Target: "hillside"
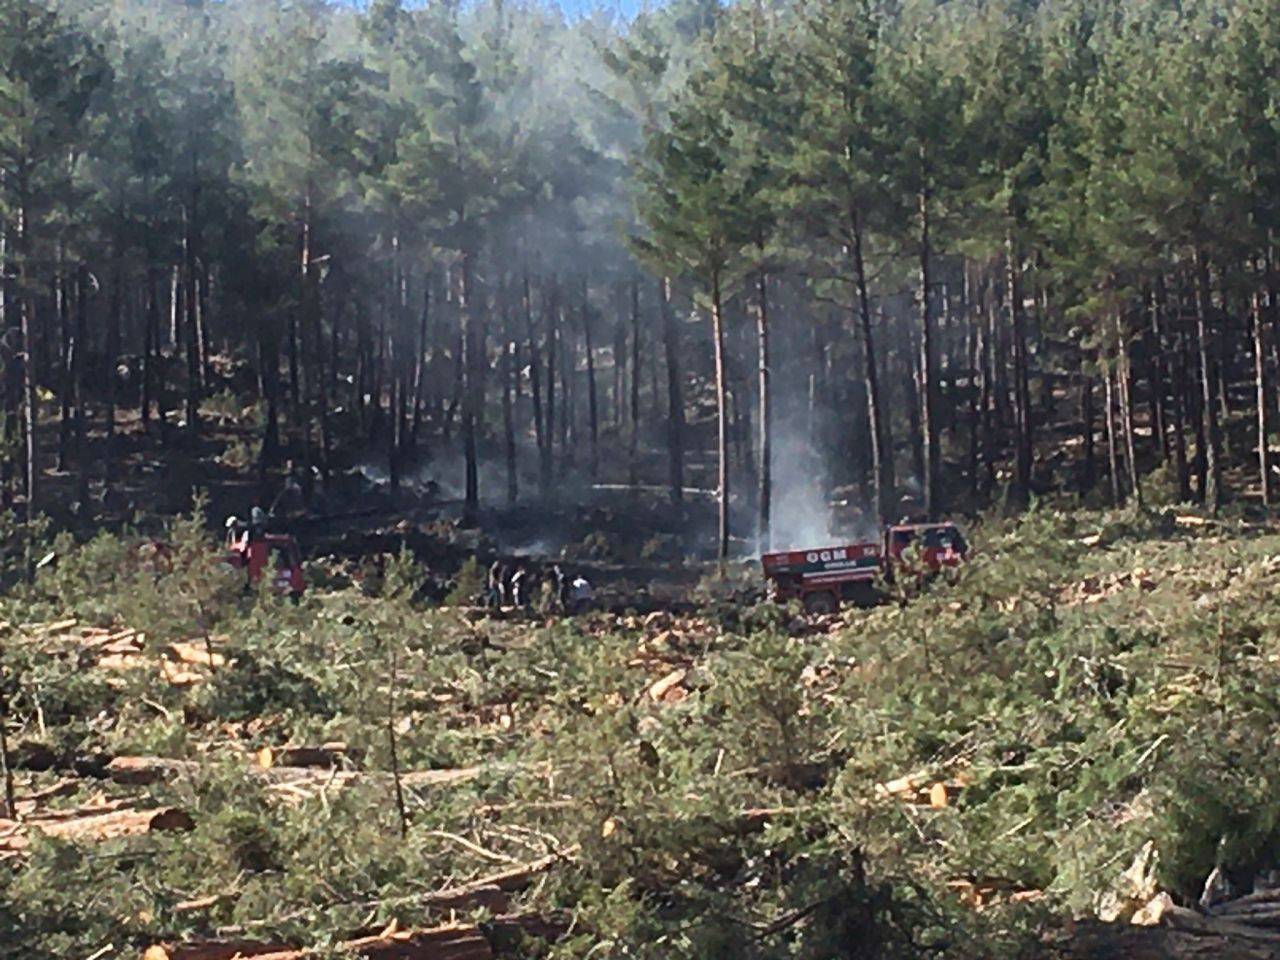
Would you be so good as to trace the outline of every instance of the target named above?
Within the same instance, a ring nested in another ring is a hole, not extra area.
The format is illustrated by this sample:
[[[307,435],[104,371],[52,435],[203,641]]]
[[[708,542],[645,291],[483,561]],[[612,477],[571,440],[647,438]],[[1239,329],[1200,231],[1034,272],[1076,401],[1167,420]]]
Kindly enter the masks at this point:
[[[105,534],[41,569],[34,588],[7,596],[0,665],[9,701],[8,742],[20,821],[0,825],[1,958],[219,958],[354,941],[366,957],[852,957],[1165,956],[1168,937],[1187,955],[1274,956],[1280,935],[1252,925],[1235,944],[1171,928],[1096,927],[1097,916],[1125,919],[1160,891],[1193,906],[1215,865],[1229,884],[1219,901],[1250,892],[1280,865],[1280,803],[1272,757],[1279,706],[1276,589],[1280,579],[1280,530],[1182,516],[1053,512],[1041,507],[1015,522],[991,521],[974,530],[974,560],[950,582],[898,590],[900,603],[809,622],[770,606],[732,606],[704,593],[696,613],[557,617],[414,601],[418,567],[402,557],[377,589],[311,565],[313,588],[297,606],[269,595],[249,596],[213,563],[198,519],[176,522],[174,565],[157,573],[127,542]]]

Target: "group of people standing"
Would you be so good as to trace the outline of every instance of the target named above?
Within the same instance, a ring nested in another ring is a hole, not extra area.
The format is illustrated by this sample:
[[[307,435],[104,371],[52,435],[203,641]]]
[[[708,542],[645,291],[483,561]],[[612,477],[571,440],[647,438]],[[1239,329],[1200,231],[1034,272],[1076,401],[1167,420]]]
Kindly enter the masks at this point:
[[[528,607],[532,605],[540,578],[530,566],[518,561],[512,565],[499,558],[489,566],[485,594],[486,605],[495,608],[511,606]],[[556,562],[541,581],[549,592],[548,598],[552,607],[563,613],[576,613],[585,608],[591,597],[590,583],[580,574],[571,578],[561,565]]]

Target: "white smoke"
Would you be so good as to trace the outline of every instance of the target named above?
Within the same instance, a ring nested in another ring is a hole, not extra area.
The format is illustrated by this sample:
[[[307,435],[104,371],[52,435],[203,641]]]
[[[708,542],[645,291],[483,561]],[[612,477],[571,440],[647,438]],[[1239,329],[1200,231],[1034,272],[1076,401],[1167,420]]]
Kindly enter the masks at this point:
[[[771,450],[772,522],[771,549],[779,550],[826,545],[837,541],[827,492],[828,482],[826,466],[817,454],[804,429],[775,429]]]

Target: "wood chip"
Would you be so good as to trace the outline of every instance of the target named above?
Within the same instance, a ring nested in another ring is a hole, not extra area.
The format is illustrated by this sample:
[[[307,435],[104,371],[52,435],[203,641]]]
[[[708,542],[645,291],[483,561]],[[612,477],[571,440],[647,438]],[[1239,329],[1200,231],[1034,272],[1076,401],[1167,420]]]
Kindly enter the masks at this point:
[[[655,701],[663,701],[671,691],[682,684],[688,673],[685,669],[677,669],[672,671],[652,684],[648,690],[649,697]]]

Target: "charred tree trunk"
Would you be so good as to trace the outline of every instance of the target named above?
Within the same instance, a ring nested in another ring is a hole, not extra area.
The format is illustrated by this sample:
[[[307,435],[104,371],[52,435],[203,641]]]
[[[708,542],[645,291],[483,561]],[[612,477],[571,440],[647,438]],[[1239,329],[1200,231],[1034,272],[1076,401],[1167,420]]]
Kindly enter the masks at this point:
[[[639,405],[641,368],[640,359],[641,348],[640,343],[641,328],[640,319],[639,280],[633,278],[630,284],[631,354],[630,369],[630,395],[628,451],[628,480],[633,489],[638,484],[638,453],[640,414]]]
[[[665,278],[659,282],[659,293],[667,377],[668,409],[667,436],[670,491],[673,504],[680,504],[683,499],[684,469],[684,412],[680,370],[678,331],[670,300],[671,296],[670,280]]]

